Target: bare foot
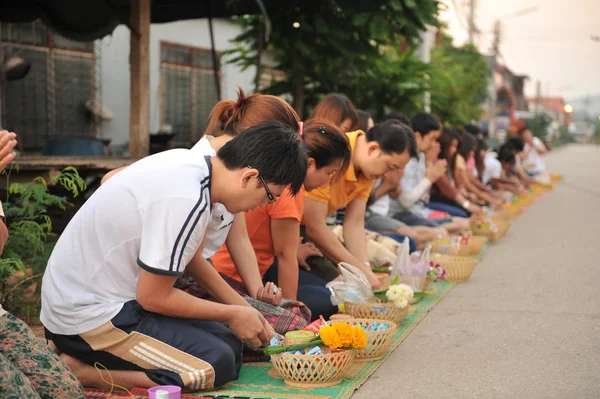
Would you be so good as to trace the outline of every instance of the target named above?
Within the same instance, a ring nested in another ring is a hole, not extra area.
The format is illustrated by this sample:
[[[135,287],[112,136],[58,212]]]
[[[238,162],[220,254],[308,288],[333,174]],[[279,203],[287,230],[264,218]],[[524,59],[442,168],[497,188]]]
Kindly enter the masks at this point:
[[[98,369],[64,353],[59,356],[67,365],[75,376],[80,382],[85,387],[105,389],[110,389],[111,386],[120,388],[133,389],[134,387],[149,388],[159,385],[149,379],[143,371],[115,370],[110,370]]]

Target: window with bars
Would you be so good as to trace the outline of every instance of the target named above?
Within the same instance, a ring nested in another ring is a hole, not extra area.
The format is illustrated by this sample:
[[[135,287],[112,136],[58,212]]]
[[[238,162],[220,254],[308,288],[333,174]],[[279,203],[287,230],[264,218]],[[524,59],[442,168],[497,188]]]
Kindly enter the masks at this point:
[[[163,127],[170,126],[175,136],[174,141],[180,144],[190,146],[202,136],[207,125],[210,112],[219,99],[215,81],[215,71],[211,50],[192,47],[171,43],[161,42],[161,92],[162,114],[161,123]],[[219,68],[220,72],[221,58],[217,53]],[[217,79],[221,80],[220,74]]]
[[[96,129],[88,116],[85,103],[95,96],[94,89],[95,72],[94,42],[78,42],[65,38],[54,32],[41,22],[30,23],[2,24],[0,31],[0,38],[5,60],[12,56],[23,58],[32,67],[25,78],[14,81],[6,81],[3,86],[2,99],[2,127],[18,132],[21,149],[35,151],[42,149],[48,137],[92,137]]]

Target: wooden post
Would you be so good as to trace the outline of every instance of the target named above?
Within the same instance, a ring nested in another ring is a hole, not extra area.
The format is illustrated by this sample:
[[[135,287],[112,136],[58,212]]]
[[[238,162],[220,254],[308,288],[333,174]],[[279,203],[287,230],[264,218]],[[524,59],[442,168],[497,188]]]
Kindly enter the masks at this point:
[[[148,155],[149,151],[149,125],[150,119],[149,66],[150,12],[150,0],[131,0],[130,23],[131,27],[130,34],[130,135],[129,150],[131,158],[138,159]]]

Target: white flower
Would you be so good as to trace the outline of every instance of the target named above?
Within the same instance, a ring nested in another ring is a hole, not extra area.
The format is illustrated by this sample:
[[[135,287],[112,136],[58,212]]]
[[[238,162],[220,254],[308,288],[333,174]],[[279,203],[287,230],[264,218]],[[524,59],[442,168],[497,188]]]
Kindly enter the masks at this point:
[[[405,298],[397,298],[394,302],[396,307],[403,309],[404,308],[407,306],[408,306],[408,300]]]
[[[399,288],[401,292],[401,297],[403,298],[407,298],[405,299],[410,300],[413,298],[414,294],[414,293],[413,289],[409,286],[405,284],[401,284],[399,287]]]
[[[388,300],[393,301],[394,301],[401,296],[401,293],[398,285],[391,285],[386,293]]]
[[[413,289],[409,286],[405,284],[399,284],[397,285],[391,285],[386,293],[386,295],[389,301],[393,301],[397,307],[403,308],[407,306],[410,300],[414,297],[414,293]]]

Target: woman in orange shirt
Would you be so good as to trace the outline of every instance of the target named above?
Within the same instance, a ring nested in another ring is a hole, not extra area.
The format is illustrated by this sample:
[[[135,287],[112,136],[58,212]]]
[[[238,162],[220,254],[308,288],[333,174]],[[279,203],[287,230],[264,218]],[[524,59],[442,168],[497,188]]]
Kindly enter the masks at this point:
[[[298,245],[300,241],[300,223],[303,215],[304,201],[303,192],[293,196],[286,192],[273,203],[246,213],[246,224],[249,236],[256,255],[261,276],[269,269],[276,259],[278,275],[277,283],[285,300],[297,300],[306,304],[312,312],[312,319],[317,318],[321,314],[328,316],[336,311],[329,299],[330,295],[323,282],[298,286],[299,274],[299,262],[304,264],[307,255],[321,255],[316,248]],[[335,176],[343,176],[350,160],[350,149],[346,135],[336,127],[324,121],[312,120],[305,124],[302,135],[309,160],[309,168],[304,183],[304,190],[310,191],[327,183]],[[225,245],[213,256],[212,260],[216,268],[232,286],[243,293],[245,286]],[[278,290],[275,285],[267,283],[265,287],[268,291],[267,295],[276,295]],[[276,325],[277,321],[273,320],[276,315],[263,313],[271,323]],[[298,248],[304,249],[300,254]]]

